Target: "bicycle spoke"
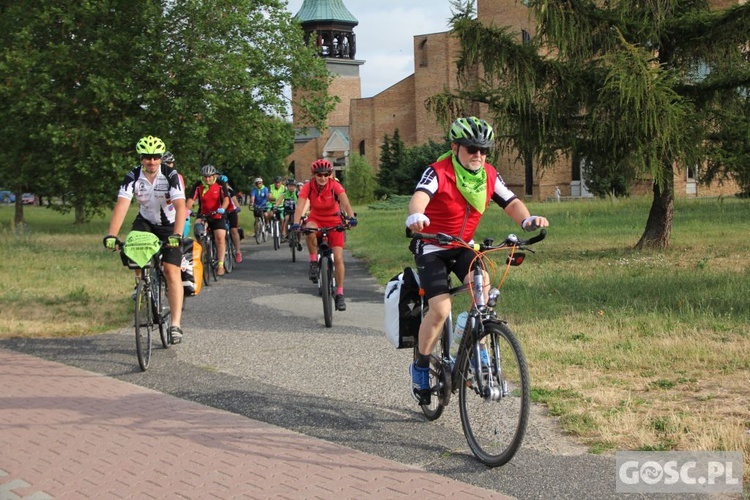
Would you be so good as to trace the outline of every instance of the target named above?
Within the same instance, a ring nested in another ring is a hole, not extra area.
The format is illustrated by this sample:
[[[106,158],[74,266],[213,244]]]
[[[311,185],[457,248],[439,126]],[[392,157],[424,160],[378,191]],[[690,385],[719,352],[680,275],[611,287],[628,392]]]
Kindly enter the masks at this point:
[[[471,346],[472,351],[461,356],[459,396],[461,419],[467,441],[472,451],[480,461],[490,466],[497,466],[505,464],[514,456],[522,441],[528,419],[529,407],[529,381],[525,358],[515,337],[506,325],[498,323],[486,323],[484,327],[483,341],[489,355],[489,366],[477,361],[472,353],[476,343]]]

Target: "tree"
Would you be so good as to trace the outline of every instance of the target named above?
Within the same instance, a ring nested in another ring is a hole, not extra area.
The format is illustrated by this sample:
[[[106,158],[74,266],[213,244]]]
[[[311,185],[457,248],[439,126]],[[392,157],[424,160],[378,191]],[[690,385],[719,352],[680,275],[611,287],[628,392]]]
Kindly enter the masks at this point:
[[[608,164],[632,171],[632,175],[649,175],[653,180],[653,200],[646,227],[635,248],[666,248],[669,244],[674,206],[674,175],[676,166],[701,165],[706,160],[711,137],[735,127],[722,113],[734,94],[746,92],[750,81],[750,68],[744,55],[750,31],[750,3],[712,10],[704,0],[653,2],[627,1],[595,2],[588,0],[529,0],[528,5],[537,25],[536,36],[522,44],[510,29],[484,25],[473,18],[473,1],[455,1],[452,27],[462,46],[458,67],[461,89],[431,97],[429,105],[443,122],[477,103],[485,104],[495,122],[501,148],[531,155],[544,167],[555,163],[562,153],[584,152],[588,158],[608,158]],[[706,77],[696,78],[696,68],[706,68]],[[727,151],[716,141],[713,147]]]
[[[349,166],[347,172],[346,187],[349,198],[355,204],[363,204],[371,202],[375,199],[375,187],[376,187],[374,170],[365,157],[363,157],[356,153],[352,153],[349,158]]]
[[[381,148],[381,152],[377,177],[378,185],[376,189],[376,195],[380,197],[394,194],[398,194],[399,189],[398,178],[399,169],[403,160],[403,154],[405,147],[400,137],[399,130],[395,129],[392,139],[386,133]]]
[[[304,45],[302,30],[280,0],[240,0],[232,2],[189,0],[159,3],[142,0],[107,0],[87,2],[20,0],[4,8],[0,21],[0,39],[3,43],[0,65],[0,121],[4,138],[13,138],[13,146],[0,150],[0,183],[46,196],[60,196],[65,202],[60,209],[75,209],[77,223],[112,203],[114,190],[124,173],[136,163],[134,145],[142,135],[158,135],[178,158],[178,166],[188,176],[206,163],[229,167],[256,162],[268,169],[283,168],[280,160],[293,142],[293,128],[283,118],[288,111],[283,89],[290,86],[315,93],[315,97],[299,106],[308,112],[308,121],[322,128],[334,101],[325,92],[330,78],[323,61]]]

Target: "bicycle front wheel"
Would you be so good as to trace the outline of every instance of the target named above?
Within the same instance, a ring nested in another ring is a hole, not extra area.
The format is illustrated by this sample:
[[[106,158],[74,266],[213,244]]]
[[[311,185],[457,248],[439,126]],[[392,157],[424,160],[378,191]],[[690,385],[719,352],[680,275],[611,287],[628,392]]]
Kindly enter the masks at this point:
[[[216,241],[212,238],[209,240],[211,241],[210,246],[211,263],[210,268],[212,277],[214,281],[218,281],[218,276],[217,272],[218,266],[218,250],[216,245]]]
[[[256,217],[254,229],[255,233],[254,237],[257,245],[261,243],[261,230],[262,232],[264,226],[262,222],[262,219]]]
[[[166,281],[161,274],[152,269],[152,283],[154,283],[152,295],[154,307],[154,316],[158,324],[162,346],[167,350],[171,345],[171,337],[170,333],[171,319],[171,311],[169,307],[166,291]]]
[[[332,266],[329,258],[322,258],[320,261],[320,274],[319,276],[321,297],[323,301],[323,307],[325,326],[330,328],[332,326],[333,312],[333,294],[331,293],[332,273]]]
[[[210,239],[204,237],[200,242],[202,246],[202,252],[201,259],[203,266],[203,282],[204,286],[209,286],[209,281],[211,269],[211,250],[210,246],[211,244]]]
[[[529,417],[529,377],[525,357],[518,341],[506,324],[495,322],[485,322],[481,327],[481,333],[465,346],[469,349],[459,354],[459,401],[462,426],[469,446],[480,462],[492,467],[501,466],[510,461],[521,445]],[[486,349],[487,357],[481,355],[480,349]]]
[[[224,268],[227,273],[232,273],[234,266],[234,262],[236,251],[231,236],[231,232],[229,229],[226,234],[225,254],[224,259]]]
[[[274,250],[279,250],[281,241],[280,236],[280,228],[278,220],[274,220],[272,227],[272,235]]]
[[[297,241],[297,237],[296,232],[289,230],[290,234],[289,239],[289,245],[291,249],[292,257],[292,262],[296,262]]]
[[[150,291],[145,280],[141,279],[138,283],[136,291],[135,312],[135,335],[137,356],[139,365],[142,371],[146,371],[150,363],[151,353],[151,337],[154,326],[152,304],[152,300],[150,295]],[[149,272],[145,270],[142,272]]]

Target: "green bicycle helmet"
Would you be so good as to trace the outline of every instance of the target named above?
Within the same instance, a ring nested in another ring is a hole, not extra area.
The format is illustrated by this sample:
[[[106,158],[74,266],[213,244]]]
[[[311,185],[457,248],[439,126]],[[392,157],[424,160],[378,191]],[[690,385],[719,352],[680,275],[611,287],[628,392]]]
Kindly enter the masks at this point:
[[[450,141],[465,146],[471,146],[485,148],[491,148],[494,144],[494,132],[492,127],[484,120],[473,116],[466,118],[460,118],[454,121],[449,131],[448,137]]]
[[[138,141],[136,145],[136,152],[139,154],[159,154],[163,155],[166,151],[166,147],[164,142],[157,137],[151,136],[145,136]]]

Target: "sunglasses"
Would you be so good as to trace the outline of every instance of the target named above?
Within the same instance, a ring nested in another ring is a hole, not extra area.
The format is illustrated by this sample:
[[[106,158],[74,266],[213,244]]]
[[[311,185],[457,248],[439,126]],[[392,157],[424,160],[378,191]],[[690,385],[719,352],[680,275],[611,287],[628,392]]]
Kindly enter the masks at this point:
[[[158,154],[144,154],[140,156],[143,159],[152,160],[161,159],[162,157],[162,155]]]
[[[473,155],[477,153],[478,152],[482,154],[483,155],[487,155],[489,148],[478,147],[472,146],[465,146],[466,151],[471,155]]]
[[[320,173],[315,173],[315,176],[318,177],[329,177],[331,174],[328,172],[322,172]]]
[[[213,175],[206,175],[202,176],[202,177],[207,179],[215,176],[215,174],[211,174]]]

